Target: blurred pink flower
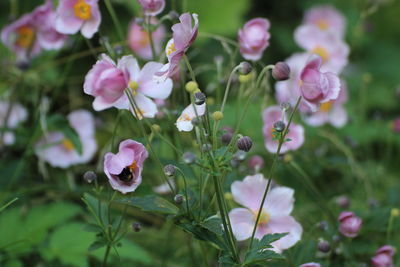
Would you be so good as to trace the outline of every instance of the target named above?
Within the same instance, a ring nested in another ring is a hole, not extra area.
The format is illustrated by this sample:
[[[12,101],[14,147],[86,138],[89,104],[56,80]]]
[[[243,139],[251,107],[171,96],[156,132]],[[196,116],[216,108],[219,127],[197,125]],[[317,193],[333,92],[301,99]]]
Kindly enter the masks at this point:
[[[371,259],[372,265],[372,266],[377,267],[394,267],[393,260],[394,259],[392,259],[395,253],[395,251],[394,247],[388,245],[384,245],[386,246],[383,246],[376,251],[375,256]]]
[[[362,224],[362,219],[354,214],[353,212],[345,211],[340,214],[339,219],[338,219],[340,223],[339,230],[344,236],[352,238],[357,236],[359,231],[360,231]]]
[[[148,155],[146,148],[140,143],[129,139],[120,143],[118,153],[114,154],[110,152],[106,153],[104,159],[104,171],[108,178],[112,188],[124,194],[135,191],[137,187],[141,184],[142,180],[141,172],[143,168],[143,164]]]
[[[177,120],[176,125],[179,131],[191,131],[193,128],[192,120],[197,117],[196,116],[196,112],[199,117],[204,115],[205,113],[206,105],[205,103],[201,105],[189,104],[182,112],[182,113]]]
[[[88,73],[85,78],[84,88],[84,92],[95,97],[93,104],[93,108],[98,111],[113,107],[120,109],[130,109],[130,104],[128,98],[123,91],[127,88],[131,90],[137,110],[131,112],[136,116],[137,113],[139,120],[144,117],[153,118],[156,114],[158,110],[156,105],[151,98],[158,99],[166,99],[171,93],[173,84],[171,79],[167,79],[163,81],[156,81],[153,77],[156,72],[162,67],[162,63],[152,62],[146,63],[144,67],[140,69],[137,61],[132,55],[124,56],[119,60],[117,65],[106,55],[102,53],[101,57]]]
[[[46,1],[43,5],[39,6],[30,13],[26,14],[9,25],[3,28],[1,35],[2,42],[9,48],[15,52],[18,60],[26,60],[31,58],[40,53],[42,49],[51,50],[60,49],[64,44],[68,36],[59,33],[54,29],[55,18],[55,14],[53,10],[53,6],[51,1]]]
[[[12,130],[16,128],[19,123],[26,121],[28,114],[25,108],[21,104],[17,103],[12,103],[5,101],[0,101],[0,128],[5,128],[4,132],[2,136],[2,140],[0,140],[0,145],[2,143],[6,145],[12,145],[15,141],[15,136]]]
[[[290,248],[301,239],[302,231],[302,226],[289,214],[293,211],[294,196],[293,198],[294,191],[287,187],[275,187],[269,191],[259,220],[255,236],[258,240],[267,234],[280,233],[289,233],[286,236],[272,243],[273,249],[278,252]],[[236,181],[232,183],[231,190],[234,200],[246,208],[234,208],[229,213],[234,235],[239,242],[250,238],[253,230],[263,195],[267,185],[267,181],[262,174],[257,174],[253,176],[246,176],[243,181]]]
[[[149,60],[153,58],[151,47],[149,35],[147,31],[144,28],[134,21],[132,21],[130,25],[128,36],[128,44],[131,49],[140,57],[145,60]],[[160,25],[152,34],[154,43],[155,53],[160,54],[162,42],[166,35],[164,26]],[[152,21],[156,24],[158,22],[155,20]]]
[[[144,11],[144,14],[149,16],[153,16],[157,15],[162,12],[165,6],[165,0],[138,0]]]
[[[172,193],[171,189],[168,184],[167,182],[164,183],[158,186],[154,187],[153,188],[154,192],[158,193],[159,194],[167,194]],[[176,185],[174,178],[168,178],[169,182],[175,191]]]
[[[294,37],[298,45],[310,53],[317,54],[322,58],[322,71],[328,71],[333,72],[337,74],[341,72],[348,62],[349,48],[347,44],[339,37],[329,32],[325,31],[321,31],[317,26],[313,25],[302,25],[295,30]]]
[[[311,263],[306,263],[299,266],[300,267],[320,267],[322,266],[318,263],[310,262]]]
[[[248,162],[248,166],[256,172],[257,172],[264,167],[265,163],[263,158],[259,155],[255,155],[251,157]]]
[[[313,113],[307,112],[302,115],[303,119],[308,125],[315,126],[320,126],[328,123],[335,127],[339,128],[344,126],[347,122],[348,118],[347,112],[343,105],[347,100],[348,96],[347,95],[347,85],[345,81],[341,79],[341,87],[338,98],[334,100],[331,100],[322,104],[321,105],[318,111]]]
[[[254,18],[246,23],[243,28],[239,30],[238,35],[240,47],[240,51],[244,59],[255,61],[258,60],[262,57],[264,50],[268,47],[269,43],[270,34],[268,31],[270,27],[270,23],[267,19],[259,18]]]
[[[178,71],[179,63],[183,56],[186,51],[195,40],[197,36],[198,32],[198,15],[194,14],[190,15],[190,13],[184,13],[179,17],[180,23],[174,24],[172,27],[173,34],[173,38],[169,40],[166,46],[166,53],[168,62],[155,74],[164,78],[171,77]],[[194,24],[192,28],[192,18],[193,16]]]
[[[345,18],[337,9],[330,5],[317,5],[307,11],[303,20],[303,24],[311,24],[317,26],[320,30],[325,31],[329,31],[339,36],[339,37],[343,37],[345,33],[346,26],[346,22]]]
[[[278,106],[272,106],[265,109],[262,114],[264,126],[263,127],[263,132],[264,136],[265,146],[268,151],[272,153],[276,153],[278,146],[278,140],[273,140],[274,123],[282,120],[287,124],[287,120],[286,116],[282,117],[282,109]],[[304,130],[303,126],[296,124],[292,122],[287,135],[286,134],[286,138],[291,140],[283,143],[280,153],[285,153],[291,150],[296,150],[301,147],[304,142]]]
[[[85,110],[77,110],[72,112],[68,116],[68,120],[71,126],[78,134],[82,147],[82,154],[79,154],[73,144],[62,132],[58,131],[50,132],[43,137],[35,146],[35,153],[40,159],[47,162],[54,167],[66,168],[72,165],[90,162],[97,149],[97,144],[95,138],[95,132],[94,119],[91,113]]]
[[[92,38],[94,34],[98,31],[101,21],[101,15],[100,10],[98,4],[98,0],[60,0],[59,4],[56,11],[57,15],[55,23],[55,26],[58,32],[65,34],[74,34],[80,31],[83,36],[88,39]]]
[[[338,77],[334,73],[330,72],[321,72],[322,58],[317,55],[312,55],[308,61],[306,65],[301,72],[300,77],[300,90],[305,102],[310,108],[314,112],[318,110],[320,104],[327,102],[331,100],[335,100],[338,96],[340,91],[340,81]]]
[[[393,122],[393,131],[397,133],[400,133],[400,117],[396,118]]]

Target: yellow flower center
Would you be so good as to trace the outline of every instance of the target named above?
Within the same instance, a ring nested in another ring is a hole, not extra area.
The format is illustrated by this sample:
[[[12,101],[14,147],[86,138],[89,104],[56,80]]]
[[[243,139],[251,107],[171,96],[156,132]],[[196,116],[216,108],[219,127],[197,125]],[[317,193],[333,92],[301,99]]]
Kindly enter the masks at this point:
[[[18,46],[25,48],[27,48],[31,46],[34,40],[35,36],[35,32],[33,28],[34,27],[27,26],[23,26],[17,29],[17,37],[15,43]]]
[[[137,162],[135,159],[132,164],[129,166],[128,167],[132,173],[138,168],[137,163]]]
[[[62,141],[62,146],[68,151],[72,151],[74,149],[74,145],[72,143],[69,139],[64,138]]]
[[[78,0],[75,4],[73,8],[74,8],[74,12],[75,16],[83,20],[87,20],[91,18],[91,6],[84,1],[86,0]]]
[[[137,91],[139,87],[139,84],[135,81],[130,81],[128,85],[132,92],[133,96],[136,96],[137,95]]]
[[[320,20],[316,23],[318,27],[322,30],[327,30],[329,28],[329,24],[326,20],[322,19]]]
[[[323,112],[327,112],[331,110],[332,106],[332,102],[331,101],[327,101],[329,102],[322,103],[320,107],[320,111]]]
[[[267,212],[263,210],[260,215],[260,216],[259,220],[258,225],[266,225],[270,220],[270,216]],[[258,212],[255,212],[254,215],[254,220],[258,219],[257,218]]]
[[[315,47],[312,51],[312,53],[319,55],[322,59],[324,63],[325,62],[329,59],[329,55],[328,51],[324,48],[320,46]]]
[[[176,51],[174,43],[172,42],[168,48],[167,49],[167,56],[168,56],[174,52]]]

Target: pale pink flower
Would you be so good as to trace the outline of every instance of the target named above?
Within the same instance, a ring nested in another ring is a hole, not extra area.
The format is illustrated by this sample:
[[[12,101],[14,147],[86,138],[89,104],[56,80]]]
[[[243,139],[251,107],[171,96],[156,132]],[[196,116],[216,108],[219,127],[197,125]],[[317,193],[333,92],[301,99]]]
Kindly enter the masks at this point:
[[[362,219],[354,214],[353,212],[346,211],[341,213],[338,219],[340,223],[339,230],[344,236],[352,238],[357,236],[359,231],[360,231],[362,224]]]
[[[287,233],[289,234],[271,244],[276,252],[280,252],[291,247],[301,239],[302,231],[301,225],[290,215],[293,209],[294,197],[294,191],[287,187],[275,187],[269,191],[259,220],[255,235],[256,239],[260,239],[267,234],[280,233]],[[267,181],[262,174],[257,174],[253,176],[246,176],[243,181],[236,181],[232,183],[231,190],[234,200],[246,208],[235,208],[230,211],[229,215],[233,230],[234,235],[239,242],[250,238],[255,224],[257,214],[260,207],[262,198],[267,185]]]
[[[128,44],[131,49],[140,57],[145,60],[149,60],[153,58],[150,40],[148,32],[140,25],[134,21],[132,21],[129,28],[128,39]],[[156,54],[160,53],[162,46],[162,42],[166,35],[164,26],[160,25],[152,34],[154,45],[155,50]],[[154,24],[158,23],[154,18],[153,23]]]
[[[272,106],[265,109],[262,114],[264,126],[263,127],[263,131],[266,149],[272,153],[276,153],[279,144],[278,140],[273,140],[274,123],[281,120],[287,124],[287,116],[282,116],[283,114],[282,109],[278,106]],[[289,128],[288,135],[287,133],[286,138],[291,140],[283,143],[281,149],[280,153],[286,153],[287,151],[299,149],[304,142],[304,128],[300,125],[298,125],[292,122]]]
[[[376,251],[375,255],[371,260],[372,266],[375,267],[394,267],[393,261],[393,257],[395,253],[395,248],[391,246],[387,245],[383,246]]]
[[[259,170],[263,168],[265,164],[264,159],[259,155],[254,155],[249,159],[248,164],[249,168],[250,168],[256,172],[256,173],[260,171]]]
[[[339,74],[348,63],[349,49],[348,45],[339,37],[329,32],[325,31],[321,31],[317,26],[313,25],[302,25],[295,30],[294,37],[298,45],[310,53],[317,54],[321,57],[323,62],[322,69],[324,71],[329,71]]]
[[[341,79],[341,89],[338,98],[334,100],[331,100],[322,104],[317,112],[311,113],[313,112],[307,112],[302,115],[303,119],[308,125],[315,126],[320,126],[328,123],[337,128],[343,127],[347,123],[348,117],[346,109],[343,105],[347,102],[347,86],[345,81]]]
[[[169,184],[166,181],[165,183],[164,183],[158,186],[154,187],[153,188],[154,192],[158,193],[159,194],[168,194],[172,193],[171,189],[169,185],[171,185],[172,189],[175,190],[176,186],[175,180],[172,178],[167,179],[169,180]]]
[[[306,263],[299,266],[300,267],[320,267],[322,266],[318,263],[312,262],[308,263]]]
[[[165,52],[166,52],[168,63],[163,66],[156,74],[162,78],[171,77],[177,72],[180,62],[183,56],[186,51],[195,40],[197,36],[198,32],[198,15],[194,14],[190,15],[190,13],[184,13],[179,17],[180,23],[174,24],[172,27],[173,34],[173,38],[168,41]],[[194,21],[194,25],[192,25],[192,16]]]
[[[305,102],[310,108],[313,112],[317,111],[320,105],[321,104],[329,101],[334,100],[338,97],[340,90],[340,81],[337,75],[331,72],[321,72],[322,58],[317,55],[312,55],[305,66],[301,72],[300,77],[300,90]]]
[[[0,140],[0,144],[2,143],[6,145],[10,145],[14,144],[15,140],[15,136],[12,130],[16,128],[22,122],[26,121],[28,114],[25,108],[21,104],[17,103],[12,103],[5,101],[0,101],[0,128],[5,128],[4,132],[2,136],[2,140]]]
[[[153,16],[157,15],[163,11],[165,6],[165,0],[138,0],[144,11],[144,14],[149,16]]]
[[[303,24],[311,24],[317,26],[320,30],[332,32],[340,37],[344,37],[346,26],[346,20],[342,13],[332,6],[330,5],[318,5],[313,7],[307,11],[304,17]]]
[[[183,110],[181,115],[179,116],[177,120],[176,125],[179,131],[185,131],[187,132],[192,130],[194,126],[193,127],[192,120],[198,116],[203,116],[205,113],[206,108],[206,104],[205,103],[201,105],[190,104]]]
[[[114,154],[110,152],[106,153],[104,159],[104,171],[108,178],[112,188],[124,194],[135,191],[142,181],[142,177],[141,175],[144,162],[148,156],[148,153],[145,147],[140,143],[129,139],[120,143],[118,153]]]
[[[54,167],[66,168],[72,165],[80,164],[89,162],[93,157],[97,149],[97,144],[95,138],[95,128],[93,115],[89,112],[85,110],[78,110],[71,112],[68,116],[68,120],[71,126],[78,134],[82,147],[82,154],[79,154],[70,139],[64,135],[61,131],[55,131],[47,133],[35,146],[35,154],[42,160],[47,162]]]
[[[58,32],[65,34],[74,34],[80,31],[83,36],[88,39],[92,38],[94,34],[98,31],[101,21],[101,15],[100,10],[98,4],[98,0],[60,0],[59,4],[56,11],[57,15],[55,23],[55,26]]]
[[[400,133],[400,117],[396,118],[393,122],[393,126],[392,127],[394,132],[396,133]]]
[[[124,91],[128,87],[133,96],[134,105],[136,105],[136,110],[132,110],[134,115],[141,119],[144,117],[151,118],[155,117],[158,110],[156,105],[151,98],[158,99],[166,99],[171,93],[173,84],[171,79],[167,79],[163,81],[158,81],[153,77],[158,70],[162,67],[162,63],[152,62],[146,63],[144,67],[140,69],[137,61],[132,55],[125,56],[118,60],[117,66],[107,55],[102,54],[101,57],[88,73],[85,78],[84,88],[84,92],[95,97],[93,104],[93,108],[98,111],[113,107],[120,109],[130,109],[130,103]]]
[[[245,59],[254,61],[259,60],[262,56],[264,51],[269,45],[270,34],[268,31],[270,27],[270,23],[267,19],[261,18],[254,18],[246,23],[243,28],[239,30],[238,35],[240,47],[240,51],[242,55]]]

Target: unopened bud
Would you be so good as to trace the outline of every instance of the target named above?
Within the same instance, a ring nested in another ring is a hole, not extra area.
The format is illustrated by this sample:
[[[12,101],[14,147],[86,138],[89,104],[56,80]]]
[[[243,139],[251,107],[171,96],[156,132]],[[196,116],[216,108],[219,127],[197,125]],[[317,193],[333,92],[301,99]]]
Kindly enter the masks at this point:
[[[336,203],[339,207],[344,208],[348,208],[350,205],[350,200],[347,196],[343,195],[336,198]]]
[[[206,100],[206,96],[205,94],[201,92],[196,92],[194,96],[195,100],[194,100],[196,105],[200,105],[204,104]]]
[[[224,145],[228,145],[231,141],[233,135],[231,134],[233,133],[227,132],[225,133],[221,136],[221,141]]]
[[[239,138],[238,142],[237,140],[237,145],[238,149],[247,152],[249,152],[252,146],[252,141],[250,137],[246,136]]]
[[[280,105],[281,109],[285,112],[290,109],[291,106],[290,103],[286,102],[282,102]]]
[[[318,250],[324,253],[326,253],[330,251],[331,247],[329,243],[330,242],[328,242],[324,240],[323,240],[319,242],[317,248],[318,246]]]
[[[205,152],[210,151],[212,148],[211,144],[206,143],[208,144],[203,144],[202,147],[202,151]]]
[[[216,111],[212,114],[212,117],[215,121],[219,121],[223,119],[223,113],[220,111]]]
[[[197,83],[193,81],[190,81],[186,83],[185,87],[186,91],[191,93],[195,91],[197,88],[198,90],[198,85]]]
[[[284,122],[282,121],[279,121],[275,122],[273,126],[274,126],[274,129],[278,132],[283,132],[286,126]]]
[[[284,62],[279,62],[277,63],[276,63],[272,71],[272,75],[275,80],[280,81],[286,80],[289,79],[290,75],[290,67]]]
[[[194,163],[196,159],[196,155],[190,152],[185,152],[182,157],[184,162],[187,164],[192,164]]]
[[[323,231],[327,231],[328,229],[328,222],[326,221],[322,221],[318,223],[318,228],[322,230]]]
[[[175,194],[174,201],[175,203],[179,205],[183,203],[184,198],[183,195],[179,194],[177,194],[176,196]]]
[[[138,232],[140,232],[141,228],[141,224],[138,222],[134,222],[133,224],[132,222],[132,227],[133,231]]]
[[[239,66],[239,70],[240,74],[245,75],[249,74],[252,70],[252,68],[251,64],[245,61],[243,62],[241,62]]]
[[[392,208],[391,211],[391,217],[396,217],[400,216],[400,210],[397,208]]]
[[[264,161],[262,157],[258,155],[253,155],[248,162],[248,166],[252,169],[256,171],[256,172],[263,168],[264,164]]]
[[[176,167],[174,165],[170,164],[166,165],[164,168],[164,172],[166,176],[171,177],[175,175],[176,171]]]
[[[161,131],[161,127],[157,124],[153,124],[151,127],[152,131],[156,132],[156,133]]]
[[[84,179],[87,183],[91,183],[97,179],[97,174],[96,176],[95,172],[91,171],[86,171],[88,172],[85,172],[83,177]]]

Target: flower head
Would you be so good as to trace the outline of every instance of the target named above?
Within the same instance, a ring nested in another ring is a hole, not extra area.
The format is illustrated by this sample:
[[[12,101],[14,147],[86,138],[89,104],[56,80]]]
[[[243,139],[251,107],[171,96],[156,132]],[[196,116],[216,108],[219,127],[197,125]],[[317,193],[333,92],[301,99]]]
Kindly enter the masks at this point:
[[[376,251],[375,255],[371,260],[372,266],[377,267],[392,267],[394,266],[393,261],[393,259],[392,259],[395,253],[395,251],[394,247],[388,245],[384,245],[386,246],[383,246]]]
[[[270,34],[268,31],[270,27],[270,23],[267,19],[259,18],[254,18],[246,23],[242,29],[240,29],[238,35],[240,47],[240,51],[242,55],[245,59],[254,61],[258,60],[262,57],[264,50],[268,47],[269,43]]]
[[[206,104],[204,103],[201,105],[189,104],[182,112],[182,113],[177,120],[176,125],[179,131],[190,131],[192,130],[194,126],[193,125],[192,120],[198,116],[203,116],[205,113]]]
[[[344,236],[352,238],[357,236],[359,231],[360,231],[362,224],[362,219],[354,214],[353,212],[346,211],[341,213],[338,220],[339,220],[340,224],[339,230]]]
[[[118,153],[114,154],[110,152],[106,153],[104,159],[104,171],[108,178],[112,188],[124,194],[135,191],[142,181],[142,177],[141,175],[144,161],[148,157],[148,153],[145,147],[140,143],[129,139],[120,143]]]
[[[165,0],[138,0],[144,11],[145,15],[153,16],[157,15],[162,12],[165,6]]]
[[[18,124],[26,120],[28,116],[28,114],[26,110],[21,104],[17,103],[12,103],[4,101],[0,101],[0,128],[5,128],[4,132],[2,136],[2,140],[0,140],[0,144],[2,143],[8,145],[12,145],[15,141],[15,136],[12,130],[16,128]]]
[[[346,21],[343,15],[335,8],[330,5],[319,5],[315,6],[307,11],[304,17],[303,24],[309,24],[317,26],[320,30],[332,32],[340,37],[343,37],[345,33]]]

